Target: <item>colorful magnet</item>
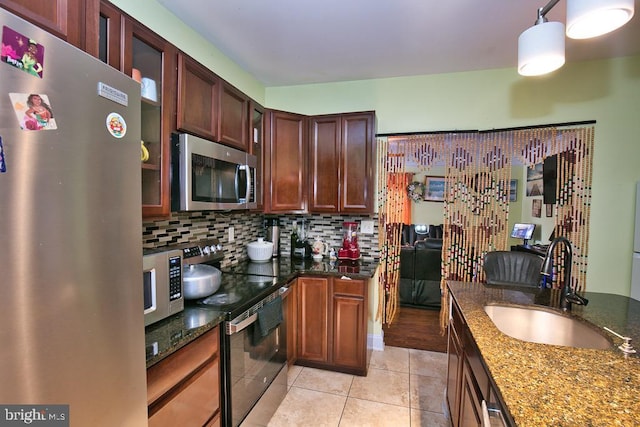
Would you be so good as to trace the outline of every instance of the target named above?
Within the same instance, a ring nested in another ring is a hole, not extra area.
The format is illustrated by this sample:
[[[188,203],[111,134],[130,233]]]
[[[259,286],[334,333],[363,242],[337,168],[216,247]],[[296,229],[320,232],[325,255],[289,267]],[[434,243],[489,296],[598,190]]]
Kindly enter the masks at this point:
[[[12,105],[21,129],[29,131],[38,130],[53,130],[57,129],[57,125],[52,108],[47,95],[35,93],[9,93]]]
[[[2,37],[2,42],[0,56],[0,61],[4,62],[30,74],[38,77],[42,79],[44,70],[44,52],[45,48],[34,40],[15,31],[7,26],[3,26]]]
[[[116,112],[112,112],[107,116],[106,123],[107,128],[110,133],[116,138],[123,138],[126,134],[127,129],[126,122],[122,116]]]
[[[2,141],[2,137],[0,135],[0,173],[5,173],[6,171],[6,166],[4,152]]]

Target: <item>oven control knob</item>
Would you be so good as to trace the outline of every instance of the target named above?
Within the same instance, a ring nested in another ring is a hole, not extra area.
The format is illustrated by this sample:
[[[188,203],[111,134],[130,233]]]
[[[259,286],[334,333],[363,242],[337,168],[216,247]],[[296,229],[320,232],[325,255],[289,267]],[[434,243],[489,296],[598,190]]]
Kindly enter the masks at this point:
[[[202,250],[202,252],[205,254],[203,255],[208,255],[210,254],[210,250],[209,247],[205,246]]]
[[[222,250],[223,248],[221,244],[217,244],[216,247],[217,250]]]
[[[215,245],[210,245],[212,246],[208,247],[208,251],[212,254],[215,254],[216,252],[216,250]]]

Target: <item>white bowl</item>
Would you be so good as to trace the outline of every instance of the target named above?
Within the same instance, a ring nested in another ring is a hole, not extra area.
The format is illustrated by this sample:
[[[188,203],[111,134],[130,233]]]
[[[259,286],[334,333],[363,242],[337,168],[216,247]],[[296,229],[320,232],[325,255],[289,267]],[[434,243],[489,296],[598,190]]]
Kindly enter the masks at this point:
[[[258,238],[258,242],[252,242],[247,245],[247,253],[250,260],[256,262],[265,262],[271,260],[273,251],[273,243],[266,241],[262,238]]]

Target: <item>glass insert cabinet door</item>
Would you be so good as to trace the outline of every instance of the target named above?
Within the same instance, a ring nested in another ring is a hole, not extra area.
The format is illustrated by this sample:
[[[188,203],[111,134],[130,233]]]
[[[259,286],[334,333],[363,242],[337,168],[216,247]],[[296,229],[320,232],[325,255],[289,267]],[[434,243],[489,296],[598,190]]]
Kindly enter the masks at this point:
[[[158,86],[162,87],[162,53],[134,36],[132,43],[133,50],[132,77],[141,82],[141,150],[142,172],[142,205],[161,205],[161,199],[162,141],[162,93]]]
[[[172,90],[177,83],[176,71],[177,57],[177,48],[106,1],[100,1],[100,9],[98,43],[96,55],[104,62],[128,75],[140,83],[141,97],[141,125],[142,217],[147,218],[167,217],[170,213],[169,164],[169,152],[170,135],[176,126],[171,127],[172,108],[171,97],[175,96]]]

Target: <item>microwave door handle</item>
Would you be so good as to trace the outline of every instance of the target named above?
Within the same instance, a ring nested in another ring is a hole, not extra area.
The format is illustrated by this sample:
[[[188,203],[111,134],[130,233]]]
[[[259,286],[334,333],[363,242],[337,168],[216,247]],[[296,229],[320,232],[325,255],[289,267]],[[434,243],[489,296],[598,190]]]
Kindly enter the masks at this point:
[[[246,177],[247,181],[246,190],[245,200],[248,202],[246,203],[250,202],[250,197],[252,185],[253,179],[252,181],[251,173],[251,169],[249,165],[245,165],[246,169]]]
[[[235,180],[235,197],[236,201],[240,199],[239,190],[240,171],[242,168],[242,166],[241,165],[237,165],[236,167]]]
[[[248,201],[250,196],[251,188],[251,173],[249,165],[239,165],[236,167],[235,186],[235,191],[236,199],[240,198],[239,192],[240,182],[240,171],[243,170],[245,171],[245,176],[247,181],[246,184],[245,200]]]

